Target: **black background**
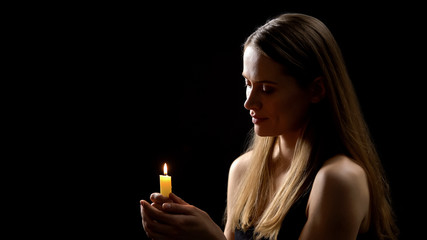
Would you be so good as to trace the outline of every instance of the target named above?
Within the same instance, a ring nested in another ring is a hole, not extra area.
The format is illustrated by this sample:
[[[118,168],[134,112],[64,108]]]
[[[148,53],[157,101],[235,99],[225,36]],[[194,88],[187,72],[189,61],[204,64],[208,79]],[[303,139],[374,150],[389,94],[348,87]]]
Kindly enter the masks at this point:
[[[150,193],[159,191],[159,176],[164,162],[168,164],[174,192],[188,202],[206,211],[220,227],[226,203],[226,188],[229,165],[243,151],[252,125],[248,113],[242,106],[245,99],[242,71],[241,46],[247,36],[270,18],[284,12],[298,12],[316,16],[329,27],[341,48],[364,113],[390,182],[393,204],[402,233],[401,239],[413,239],[417,231],[417,206],[421,206],[422,191],[419,170],[423,165],[421,151],[424,140],[420,140],[424,100],[422,92],[422,72],[425,59],[421,47],[424,43],[421,37],[422,21],[418,6],[408,3],[384,4],[361,3],[319,4],[262,1],[255,4],[229,4],[202,2],[193,4],[113,4],[57,6],[37,23],[26,22],[34,32],[27,34],[33,38],[33,45],[26,46],[34,63],[34,75],[53,81],[36,80],[26,85],[26,90],[37,89],[37,98],[26,102],[27,117],[22,124],[28,131],[29,137],[24,140],[32,146],[30,153],[37,160],[26,165],[31,173],[32,167],[40,167],[38,177],[47,188],[39,198],[45,207],[36,212],[46,215],[46,208],[53,208],[49,230],[58,230],[56,237],[81,236],[99,238],[108,236],[117,239],[145,239],[139,209],[139,199],[149,199]],[[41,184],[30,181],[28,185],[38,189]]]

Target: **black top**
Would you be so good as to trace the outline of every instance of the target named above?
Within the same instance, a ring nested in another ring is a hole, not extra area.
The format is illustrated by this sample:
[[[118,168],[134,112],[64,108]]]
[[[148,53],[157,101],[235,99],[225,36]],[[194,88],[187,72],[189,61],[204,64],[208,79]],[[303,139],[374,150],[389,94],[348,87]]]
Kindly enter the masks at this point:
[[[296,201],[287,214],[284,219],[280,230],[278,236],[277,240],[296,240],[298,239],[307,220],[306,213],[306,208],[308,200],[309,195],[311,187],[300,199]],[[253,240],[254,238],[253,234],[254,228],[251,228],[244,232],[238,229],[235,229],[235,240]],[[371,240],[378,239],[372,233],[368,232],[368,233],[358,235],[357,240]],[[263,240],[268,240],[264,238],[263,238]]]
[[[306,212],[306,208],[310,191],[308,191],[301,197],[300,197],[290,209],[282,222],[282,226],[279,232],[278,240],[289,240],[298,239],[307,220],[305,210]],[[238,229],[235,229],[235,240],[254,240],[253,232],[254,228],[250,228],[248,231],[244,232]]]

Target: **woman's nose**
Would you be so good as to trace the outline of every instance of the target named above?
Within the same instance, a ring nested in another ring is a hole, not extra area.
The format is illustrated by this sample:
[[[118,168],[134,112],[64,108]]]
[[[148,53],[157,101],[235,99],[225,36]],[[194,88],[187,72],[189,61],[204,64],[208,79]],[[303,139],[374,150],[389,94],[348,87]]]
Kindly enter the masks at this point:
[[[244,103],[244,107],[248,110],[258,110],[260,109],[262,105],[259,99],[259,98],[255,92],[251,90],[248,90],[246,94],[247,97],[245,102]]]

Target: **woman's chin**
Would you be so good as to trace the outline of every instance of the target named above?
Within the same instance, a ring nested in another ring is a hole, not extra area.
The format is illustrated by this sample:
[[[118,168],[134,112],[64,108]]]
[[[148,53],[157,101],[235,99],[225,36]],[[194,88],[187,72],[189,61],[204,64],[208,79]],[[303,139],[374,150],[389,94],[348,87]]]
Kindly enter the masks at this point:
[[[266,129],[261,128],[255,125],[254,130],[255,134],[261,137],[265,137],[276,136],[278,135],[276,134],[271,131],[269,131]]]

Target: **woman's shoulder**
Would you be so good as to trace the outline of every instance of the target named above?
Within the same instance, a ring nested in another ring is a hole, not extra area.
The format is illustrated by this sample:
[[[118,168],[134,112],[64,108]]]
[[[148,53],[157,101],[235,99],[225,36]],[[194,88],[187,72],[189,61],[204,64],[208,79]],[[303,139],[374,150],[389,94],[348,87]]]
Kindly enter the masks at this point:
[[[359,165],[353,160],[347,156],[343,155],[337,155],[327,160],[323,165],[317,174],[315,180],[326,181],[341,182],[345,184],[355,185],[363,185],[368,182],[366,182],[366,174],[363,168]]]
[[[229,172],[230,178],[236,180],[236,179],[240,179],[248,169],[250,165],[252,153],[252,151],[249,151],[241,155],[232,162],[234,163],[231,164]]]
[[[368,223],[369,205],[370,198],[368,182],[366,174],[363,168],[350,158],[343,155],[339,155],[327,160],[318,172],[314,180],[307,207],[307,212],[310,218],[323,218],[329,218],[337,220],[337,224],[341,224],[344,222],[353,222],[355,226],[360,226],[359,232],[365,232]]]
[[[326,192],[329,194],[333,193],[340,198],[343,194],[347,194],[357,196],[358,201],[369,202],[369,188],[366,174],[364,169],[350,158],[344,155],[337,155],[332,158],[327,160],[318,172],[314,180],[313,188],[317,188],[317,193],[323,194]]]

